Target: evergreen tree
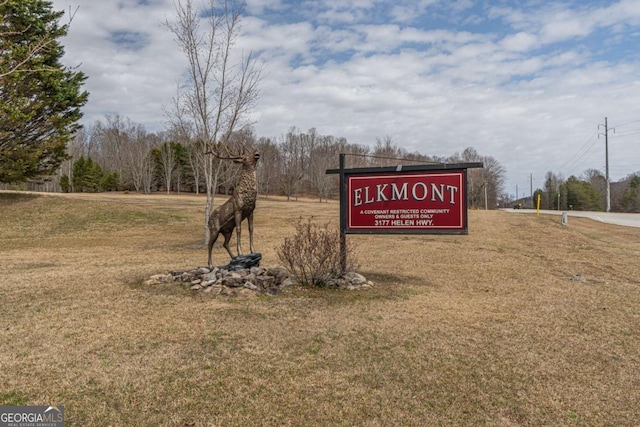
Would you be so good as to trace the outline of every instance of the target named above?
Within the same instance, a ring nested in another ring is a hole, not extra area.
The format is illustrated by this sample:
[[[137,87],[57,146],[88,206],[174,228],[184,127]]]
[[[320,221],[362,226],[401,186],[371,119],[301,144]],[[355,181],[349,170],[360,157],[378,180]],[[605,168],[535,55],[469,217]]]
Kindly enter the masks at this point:
[[[71,189],[71,186],[69,178],[66,174],[63,174],[60,179],[60,187],[63,193],[69,193]]]
[[[74,192],[83,192],[86,186],[85,182],[86,168],[86,164],[84,156],[82,156],[74,162],[71,182],[72,182]]]
[[[87,101],[88,93],[80,89],[86,78],[83,73],[67,69],[59,62],[65,50],[56,40],[67,34],[68,25],[59,25],[63,12],[53,11],[51,2],[43,0],[1,0],[0,5],[0,182],[16,182],[54,173],[66,156],[66,145],[79,126],[77,122],[82,116],[80,109]]]
[[[567,205],[576,210],[585,210],[598,211],[602,209],[601,195],[591,183],[580,180],[574,176],[571,176],[562,187],[564,188],[560,191],[566,192],[567,198]]]
[[[89,157],[82,156],[73,163],[73,171],[71,180],[73,184],[73,192],[89,192],[112,191],[117,189],[118,177],[117,173],[110,173],[102,169],[97,162],[95,162]],[[68,178],[65,174],[61,179],[61,187],[66,193],[64,182],[66,177],[66,187],[68,190]]]
[[[109,173],[106,171],[104,171],[100,180],[99,187],[100,191],[116,191],[118,187],[118,174],[114,172],[115,173]]]
[[[640,176],[635,175],[629,180],[628,185],[629,186],[625,191],[620,202],[623,212],[638,212],[640,209]]]
[[[177,142],[172,142],[171,145],[175,152],[177,165],[176,168],[176,187],[178,192],[180,192],[183,185],[185,185],[185,181],[193,181],[193,178],[190,173],[189,163],[187,151],[186,147],[182,144]]]

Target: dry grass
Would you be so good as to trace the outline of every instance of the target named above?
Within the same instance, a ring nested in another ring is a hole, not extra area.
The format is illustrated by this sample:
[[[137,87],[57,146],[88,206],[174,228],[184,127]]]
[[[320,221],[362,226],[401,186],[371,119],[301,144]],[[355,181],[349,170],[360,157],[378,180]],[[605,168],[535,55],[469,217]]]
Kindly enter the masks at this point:
[[[371,291],[294,290],[280,297],[232,298],[211,297],[173,285],[143,286],[142,279],[156,273],[204,264],[207,250],[200,246],[204,199],[191,196],[88,195],[42,196],[0,194],[0,404],[64,404],[68,426],[342,425],[533,426],[640,426],[640,230],[573,218],[567,228],[558,219],[472,210],[469,236],[348,236],[356,244],[362,273],[377,283]],[[293,219],[313,215],[318,222],[337,221],[337,203],[289,202],[272,198],[260,200],[256,216],[256,248],[263,253],[263,266],[277,265],[275,248],[293,229]],[[222,249],[214,249],[215,260],[226,261]]]

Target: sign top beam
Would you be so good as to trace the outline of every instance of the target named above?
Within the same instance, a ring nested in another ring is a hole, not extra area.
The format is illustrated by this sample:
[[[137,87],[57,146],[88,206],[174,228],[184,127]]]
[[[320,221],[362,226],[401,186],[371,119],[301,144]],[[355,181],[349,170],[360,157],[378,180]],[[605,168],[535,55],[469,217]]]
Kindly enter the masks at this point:
[[[353,168],[349,169],[330,169],[326,170],[326,174],[338,174],[342,173],[349,174],[372,174],[394,172],[398,172],[400,167],[401,172],[415,172],[440,170],[457,169],[465,169],[482,168],[484,167],[482,162],[475,162],[471,163],[441,163],[433,164],[411,165],[405,165],[399,164],[398,166],[382,167]]]

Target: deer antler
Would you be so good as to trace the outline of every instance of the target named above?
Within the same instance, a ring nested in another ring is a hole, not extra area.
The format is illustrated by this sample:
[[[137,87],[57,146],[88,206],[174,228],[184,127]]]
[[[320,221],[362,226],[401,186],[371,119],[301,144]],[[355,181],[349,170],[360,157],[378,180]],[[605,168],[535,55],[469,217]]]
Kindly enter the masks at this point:
[[[212,149],[205,152],[205,154],[210,154],[222,160],[235,160],[243,157],[243,154],[246,150],[243,143],[241,144],[242,150],[241,152],[233,152],[228,145],[221,142],[217,142]],[[224,149],[224,154],[222,153]]]

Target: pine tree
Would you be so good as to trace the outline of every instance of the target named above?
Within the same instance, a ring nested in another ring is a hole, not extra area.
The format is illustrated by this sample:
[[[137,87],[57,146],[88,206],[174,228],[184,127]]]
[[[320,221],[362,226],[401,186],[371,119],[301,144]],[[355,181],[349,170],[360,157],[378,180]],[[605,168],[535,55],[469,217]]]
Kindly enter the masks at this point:
[[[638,212],[640,209],[640,202],[639,198],[640,190],[640,176],[634,175],[628,182],[628,187],[625,191],[620,202],[623,212]]]
[[[84,156],[82,156],[74,162],[73,167],[72,179],[73,189],[74,192],[84,192],[86,185],[86,177],[87,171],[86,162]]]
[[[68,26],[58,24],[64,12],[53,11],[51,2],[43,0],[1,0],[0,5],[0,182],[16,182],[53,174],[66,157],[66,145],[79,126],[77,122],[82,116],[80,109],[87,101],[88,93],[80,89],[86,78],[84,74],[64,67],[60,62],[64,49],[57,40],[67,34]]]
[[[82,156],[74,162],[71,180],[73,187],[72,191],[77,192],[89,192],[112,191],[117,189],[118,177],[116,173],[110,173],[102,169],[97,162],[93,161],[91,157],[86,157]],[[69,178],[64,174],[61,180],[61,187],[66,193],[69,189]]]

